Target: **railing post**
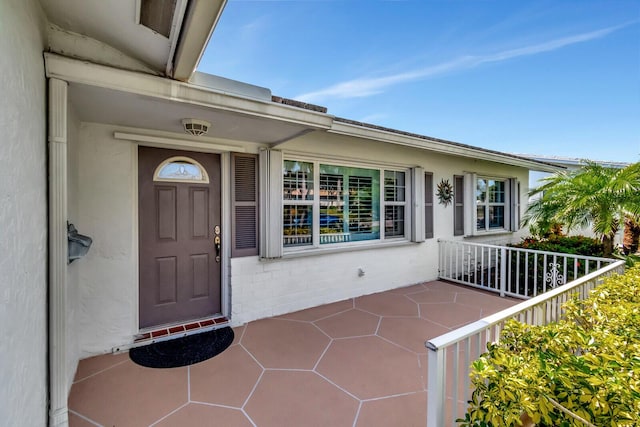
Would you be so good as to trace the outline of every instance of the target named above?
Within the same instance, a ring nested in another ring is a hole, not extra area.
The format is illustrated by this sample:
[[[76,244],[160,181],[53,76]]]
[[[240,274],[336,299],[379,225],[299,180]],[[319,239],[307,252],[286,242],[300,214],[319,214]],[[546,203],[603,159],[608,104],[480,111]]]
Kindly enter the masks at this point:
[[[445,385],[446,366],[445,349],[438,349],[429,342],[426,343],[428,351],[428,363],[427,361],[428,377],[427,410],[427,427],[440,427],[444,426],[445,408],[445,398],[446,394]]]
[[[503,246],[500,250],[501,255],[500,256],[501,261],[500,266],[500,296],[505,297],[507,278],[507,248]]]

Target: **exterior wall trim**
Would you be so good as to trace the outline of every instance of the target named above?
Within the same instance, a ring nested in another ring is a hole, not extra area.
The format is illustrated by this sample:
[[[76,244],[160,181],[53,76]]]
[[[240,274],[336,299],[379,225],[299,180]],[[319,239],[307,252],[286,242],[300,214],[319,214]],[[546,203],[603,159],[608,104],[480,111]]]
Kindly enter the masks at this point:
[[[49,81],[49,227],[49,363],[50,370],[49,387],[50,400],[49,426],[68,426],[68,412],[67,401],[69,386],[67,382],[66,366],[67,356],[67,303],[67,211],[67,105],[68,83],[52,77]]]

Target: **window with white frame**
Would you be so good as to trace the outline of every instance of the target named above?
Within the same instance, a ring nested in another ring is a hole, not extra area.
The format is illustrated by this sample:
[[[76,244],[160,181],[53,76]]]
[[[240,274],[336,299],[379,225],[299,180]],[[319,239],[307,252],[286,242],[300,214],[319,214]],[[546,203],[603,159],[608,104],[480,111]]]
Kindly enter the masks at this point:
[[[282,232],[284,248],[313,247],[364,241],[407,238],[408,197],[407,170],[378,169],[346,165],[337,165],[314,161],[305,161],[286,159],[283,163],[283,215]],[[380,217],[385,219],[382,227]]]
[[[478,231],[486,231],[505,228],[505,210],[506,205],[505,190],[505,180],[492,179],[479,177],[476,182],[476,227]]]
[[[507,231],[514,231],[518,229],[519,215],[519,183],[514,178],[499,178],[474,175],[473,185],[474,183],[475,210],[473,217],[475,221],[475,228],[472,234],[504,230]]]

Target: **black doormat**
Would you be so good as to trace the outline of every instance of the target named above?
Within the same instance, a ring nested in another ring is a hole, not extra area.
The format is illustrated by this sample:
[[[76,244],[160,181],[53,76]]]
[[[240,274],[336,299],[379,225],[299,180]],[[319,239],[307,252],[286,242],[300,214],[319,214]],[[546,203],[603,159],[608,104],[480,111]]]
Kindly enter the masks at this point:
[[[219,329],[187,336],[171,340],[158,342],[152,344],[130,349],[129,354],[131,360],[140,365],[152,368],[171,368],[185,366],[201,362],[219,354],[229,347],[233,341],[234,337],[234,331],[229,327],[224,327]]]

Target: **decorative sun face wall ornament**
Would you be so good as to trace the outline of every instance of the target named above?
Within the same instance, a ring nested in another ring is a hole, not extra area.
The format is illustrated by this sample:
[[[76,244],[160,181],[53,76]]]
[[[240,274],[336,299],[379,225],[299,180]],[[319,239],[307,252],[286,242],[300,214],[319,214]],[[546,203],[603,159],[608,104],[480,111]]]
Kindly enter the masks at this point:
[[[453,196],[453,188],[449,180],[442,179],[437,185],[437,190],[436,194],[438,198],[440,204],[444,205],[445,207],[452,202]]]

